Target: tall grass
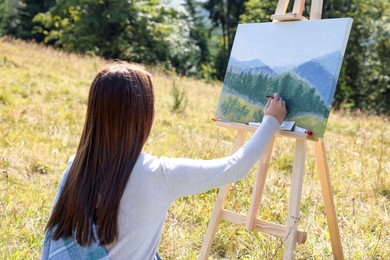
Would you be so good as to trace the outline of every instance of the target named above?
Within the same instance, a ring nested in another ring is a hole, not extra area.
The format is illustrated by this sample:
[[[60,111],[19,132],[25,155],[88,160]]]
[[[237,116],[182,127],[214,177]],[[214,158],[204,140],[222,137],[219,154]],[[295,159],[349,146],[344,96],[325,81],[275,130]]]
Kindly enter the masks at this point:
[[[96,72],[105,66],[106,62],[96,57],[83,57],[64,53],[34,44],[2,38],[0,44],[0,259],[38,259],[40,254],[44,227],[47,221],[56,189],[69,156],[75,153],[83,123],[89,85]],[[388,119],[364,114],[331,113],[328,124],[325,139],[344,253],[347,259],[390,259],[390,230],[389,226],[390,194],[390,162],[389,158],[390,126]],[[161,156],[201,158],[206,159],[228,155],[235,134],[232,130],[215,127],[210,120],[215,112],[221,87],[220,83],[210,84],[185,78],[154,68],[149,68],[154,77],[157,113],[155,125],[145,148],[146,152]],[[168,213],[159,252],[166,259],[195,259],[200,249],[218,190],[212,190],[203,194],[182,198],[174,202]],[[300,229],[308,230],[308,239],[306,243],[297,247],[297,258],[324,259],[332,257],[328,231],[313,148],[309,141],[302,199]],[[213,244],[211,259],[277,259],[283,255],[283,240],[261,233],[247,233],[244,228],[222,221]],[[293,140],[279,137],[275,146],[259,216],[263,219],[282,224],[286,222],[289,187],[292,167],[294,146]],[[249,206],[254,177],[253,171],[243,180],[233,184],[226,208],[245,214]],[[172,113],[172,81],[187,93],[187,107],[182,113]]]

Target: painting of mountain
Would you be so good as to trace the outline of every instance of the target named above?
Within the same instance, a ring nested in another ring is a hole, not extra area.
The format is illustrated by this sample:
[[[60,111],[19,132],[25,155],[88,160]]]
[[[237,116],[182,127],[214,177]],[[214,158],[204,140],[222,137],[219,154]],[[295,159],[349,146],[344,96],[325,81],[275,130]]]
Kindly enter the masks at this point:
[[[336,87],[332,85],[336,81],[333,75],[327,70],[319,63],[313,60],[314,61],[308,61],[294,69],[293,72],[301,78],[307,81],[310,85],[314,87],[321,97],[327,106],[330,107],[333,100],[334,92],[330,90]]]
[[[275,75],[275,72],[268,66],[263,63],[258,59],[251,60],[247,61],[240,61],[233,58],[235,57],[231,57],[229,61],[228,67],[238,72],[245,71],[249,71],[253,73],[263,73],[271,75]]]
[[[238,27],[224,80],[216,115],[220,119],[243,123],[250,121],[261,122],[263,115],[263,108],[267,100],[266,96],[278,92],[286,101],[288,113],[285,120],[296,121],[298,126],[312,130],[315,136],[323,137],[332,103],[352,22],[350,18],[310,21],[303,21],[279,23],[242,24]]]
[[[340,68],[341,63],[337,62],[339,61],[342,54],[338,51],[328,54],[323,56],[319,58],[315,59],[315,61],[321,64],[329,73],[334,74],[341,69]]]

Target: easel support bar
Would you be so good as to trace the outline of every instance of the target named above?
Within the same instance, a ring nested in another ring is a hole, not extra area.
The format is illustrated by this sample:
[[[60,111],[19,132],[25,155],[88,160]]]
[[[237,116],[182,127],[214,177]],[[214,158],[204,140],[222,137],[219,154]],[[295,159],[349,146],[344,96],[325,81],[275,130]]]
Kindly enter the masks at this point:
[[[254,231],[259,231],[272,235],[283,238],[286,236],[287,229],[284,226],[273,223],[258,219],[256,219],[255,224]],[[235,213],[227,210],[223,210],[222,219],[238,225],[245,226],[246,220],[246,216]],[[297,231],[297,242],[301,243],[305,243],[307,238],[307,232],[305,231]]]
[[[240,130],[249,131],[247,132],[252,132],[256,131],[257,127],[258,126],[251,126],[239,123],[229,122],[218,121],[214,124],[217,126],[233,129]],[[317,141],[320,139],[317,137],[309,136],[309,135],[302,133],[295,132],[289,131],[278,130],[275,135],[277,137],[281,136],[288,137],[296,139],[299,139],[313,141]]]
[[[288,6],[289,0],[279,0],[275,14],[272,15],[271,18],[274,21],[286,21],[303,20],[307,20],[307,18],[302,16],[303,8],[304,10],[304,5],[305,1],[303,0],[295,0],[292,13],[286,13],[287,8]]]
[[[295,13],[289,13],[285,14],[277,14],[271,15],[271,19],[275,21],[294,21],[307,20],[307,18],[302,16]]]

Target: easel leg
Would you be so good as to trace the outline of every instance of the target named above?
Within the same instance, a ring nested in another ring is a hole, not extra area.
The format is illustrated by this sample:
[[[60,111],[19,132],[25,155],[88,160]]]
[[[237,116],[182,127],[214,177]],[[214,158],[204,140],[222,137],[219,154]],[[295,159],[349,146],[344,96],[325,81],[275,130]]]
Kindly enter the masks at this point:
[[[216,232],[220,221],[230,187],[230,184],[225,186],[221,187],[219,191],[218,196],[216,203],[212,212],[212,216],[209,223],[205,237],[198,259],[201,260],[207,259],[211,249],[212,243],[215,237]],[[239,149],[243,144],[245,140],[247,132],[243,130],[239,130],[236,137],[233,147],[232,152],[233,153]]]
[[[275,138],[273,138],[268,146],[266,152],[262,155],[256,178],[255,184],[252,192],[251,201],[246,221],[246,229],[249,231],[253,231],[256,225],[258,212],[259,210],[262,197],[264,190],[270,159],[272,154],[273,146]]]
[[[343,254],[342,246],[338,227],[337,216],[335,209],[333,194],[326,155],[324,143],[323,139],[321,139],[315,143],[315,152],[317,160],[318,168],[320,176],[320,180],[324,202],[327,219],[330,236],[333,255],[335,259],[344,259]]]
[[[207,259],[211,249],[212,243],[215,237],[216,232],[221,219],[222,214],[222,210],[223,210],[225,205],[227,196],[230,188],[230,184],[225,186],[221,187],[219,191],[218,196],[216,203],[212,212],[212,216],[209,223],[207,230],[198,259],[201,260]]]
[[[277,6],[275,13],[276,14],[282,14],[286,13],[287,8],[289,3],[289,0],[279,0]]]
[[[290,193],[288,213],[287,219],[285,243],[284,248],[285,248],[284,255],[283,259],[287,260],[294,259],[295,255],[294,251],[295,251],[297,240],[297,231],[299,222],[300,210],[302,188],[305,164],[306,148],[306,140],[298,140],[297,138],[296,144],[294,161]]]
[[[311,4],[310,15],[310,20],[317,20],[321,19],[322,13],[323,4],[323,0],[313,0]]]

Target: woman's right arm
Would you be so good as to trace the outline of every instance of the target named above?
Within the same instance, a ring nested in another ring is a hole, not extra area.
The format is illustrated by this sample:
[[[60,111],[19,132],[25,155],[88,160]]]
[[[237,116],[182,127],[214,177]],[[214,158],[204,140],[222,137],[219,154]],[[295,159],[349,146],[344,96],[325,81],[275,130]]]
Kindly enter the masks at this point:
[[[266,149],[274,134],[278,129],[285,116],[286,112],[284,101],[276,93],[274,98],[268,102],[264,109],[265,115],[261,124],[247,143],[232,155],[227,157],[213,160],[174,159],[165,158],[161,160],[165,178],[172,195],[175,198],[203,192],[244,178]]]

